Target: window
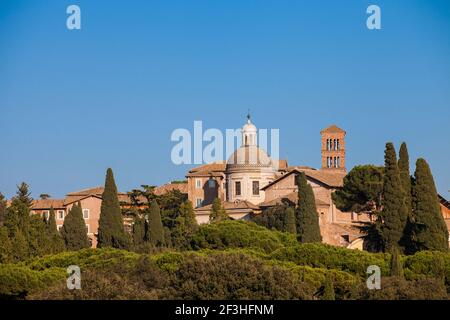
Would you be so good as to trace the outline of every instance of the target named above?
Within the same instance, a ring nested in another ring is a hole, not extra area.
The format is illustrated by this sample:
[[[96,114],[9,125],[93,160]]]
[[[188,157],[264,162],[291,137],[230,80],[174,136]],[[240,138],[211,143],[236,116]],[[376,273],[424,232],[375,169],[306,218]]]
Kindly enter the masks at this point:
[[[340,168],[340,157],[337,157],[337,167]]]
[[[89,209],[83,209],[83,218],[85,219],[89,219],[90,211]]]
[[[350,242],[350,240],[349,235],[341,235],[341,244],[349,244]]]
[[[253,186],[252,184],[253,190],[253,195],[258,196],[260,192],[259,183],[259,181],[253,181]]]
[[[210,188],[212,189],[216,187],[216,181],[212,179],[211,178],[208,182],[208,184],[209,188]]]
[[[196,189],[201,189],[202,185],[202,183],[201,179],[196,179]]]
[[[47,221],[49,219],[50,213],[48,210],[44,210],[46,211],[43,211],[43,216]]]
[[[87,234],[90,234],[90,229],[89,224],[86,224],[86,230]]]
[[[235,194],[236,196],[240,196],[241,194],[241,182],[237,181],[239,182],[235,182]]]
[[[340,150],[340,139],[335,140],[337,141],[337,150]]]
[[[62,229],[63,225],[57,225],[57,230],[60,231]]]
[[[57,219],[59,220],[63,220],[64,218],[65,213],[64,210],[58,210],[57,213]]]
[[[199,207],[201,207],[203,200],[204,199],[198,198],[196,200],[196,205],[197,209]]]

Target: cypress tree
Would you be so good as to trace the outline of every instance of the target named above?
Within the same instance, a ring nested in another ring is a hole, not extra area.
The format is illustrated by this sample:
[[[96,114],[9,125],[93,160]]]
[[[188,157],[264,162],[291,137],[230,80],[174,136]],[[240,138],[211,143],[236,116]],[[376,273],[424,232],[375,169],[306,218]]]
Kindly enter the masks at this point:
[[[153,200],[150,206],[148,213],[148,226],[146,239],[154,246],[164,246],[165,242],[164,229],[162,224],[160,210],[159,206],[155,200]]]
[[[325,279],[324,292],[323,290],[322,300],[327,300],[332,301],[330,300],[335,300],[335,293],[334,286],[332,278],[328,275],[327,275]]]
[[[292,234],[296,234],[297,233],[296,226],[295,215],[295,211],[292,207],[288,207],[286,210],[285,215],[286,215],[285,226],[285,231]]]
[[[405,200],[406,208],[409,217],[412,215],[412,196],[410,168],[409,160],[409,156],[406,143],[402,143],[399,152],[398,168],[399,168],[401,182]]]
[[[188,231],[194,231],[198,226],[194,209],[191,201],[187,200],[187,201],[183,202],[180,207],[180,216],[184,218],[184,223]]]
[[[400,176],[407,214],[407,221],[403,236],[399,243],[405,248],[405,253],[409,254],[415,251],[413,240],[413,226],[414,224],[412,210],[412,195],[411,180],[409,158],[407,147],[406,143],[402,143],[399,153],[398,168],[399,168]]]
[[[403,191],[401,183],[399,170],[398,168],[395,149],[392,143],[387,143],[385,153],[385,172],[383,186],[383,209],[381,213],[383,222],[382,234],[385,252],[386,251],[391,253],[394,247],[399,247],[401,238],[403,237],[407,222],[407,214]]]
[[[137,214],[134,219],[133,228],[133,243],[135,247],[135,248],[140,246],[145,242],[146,224],[145,219],[141,218]]]
[[[448,241],[449,233],[442,215],[440,209],[438,197],[433,177],[430,169],[425,159],[419,158],[416,163],[415,179],[413,186],[413,208],[415,224],[414,230],[417,250],[425,250],[448,251]]]
[[[390,276],[395,277],[403,277],[403,269],[401,260],[399,252],[400,251],[396,248],[398,247],[394,247],[392,251],[391,257],[390,270]]]
[[[105,186],[102,198],[101,210],[99,222],[98,237],[98,248],[107,247],[111,247],[125,249],[129,247],[129,238],[125,231],[121,209],[118,197],[118,193],[113,174],[112,169],[108,168],[106,175]]]
[[[315,202],[315,197],[311,186],[307,182],[305,174],[301,172],[297,175],[298,195],[298,204],[296,212],[297,235],[300,242],[304,243],[321,242],[322,238],[320,232],[319,220]]]
[[[210,222],[219,222],[225,220],[226,220],[229,218],[225,210],[222,205],[221,200],[218,198],[216,198],[213,202],[211,211],[210,216]]]
[[[87,235],[87,230],[83,216],[81,205],[80,203],[74,204],[66,217],[64,221],[63,227],[61,229],[61,235],[64,241],[67,250],[74,251],[82,249],[91,247],[89,239]]]
[[[45,219],[38,215],[33,215],[30,217],[29,234],[29,248],[31,256],[42,256],[51,253],[51,245],[49,241],[47,235],[47,229]]]
[[[64,242],[58,230],[57,231],[57,226],[55,216],[55,212],[53,208],[51,208],[48,221],[47,220],[46,228],[47,236],[50,246],[50,252],[53,253],[58,253],[64,251]]]

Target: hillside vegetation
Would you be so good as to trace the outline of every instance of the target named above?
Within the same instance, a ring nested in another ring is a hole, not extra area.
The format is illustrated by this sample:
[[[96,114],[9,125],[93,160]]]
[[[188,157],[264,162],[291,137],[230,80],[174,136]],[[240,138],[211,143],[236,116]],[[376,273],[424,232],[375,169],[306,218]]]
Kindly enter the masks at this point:
[[[225,221],[209,225],[201,226],[192,237],[190,251],[164,251],[149,253],[138,253],[110,248],[94,249],[84,249],[73,252],[64,252],[13,264],[0,264],[0,297],[14,299],[316,299],[328,299],[325,288],[332,288],[335,299],[447,299],[450,288],[450,253],[424,251],[411,256],[401,256],[404,277],[389,277],[391,255],[356,251],[319,244],[299,244],[293,235],[269,230],[252,223],[240,221]],[[366,289],[367,269],[371,265],[380,266],[383,275],[382,290],[370,291]],[[66,286],[66,268],[72,265],[78,265],[82,271],[82,289],[70,291]]]

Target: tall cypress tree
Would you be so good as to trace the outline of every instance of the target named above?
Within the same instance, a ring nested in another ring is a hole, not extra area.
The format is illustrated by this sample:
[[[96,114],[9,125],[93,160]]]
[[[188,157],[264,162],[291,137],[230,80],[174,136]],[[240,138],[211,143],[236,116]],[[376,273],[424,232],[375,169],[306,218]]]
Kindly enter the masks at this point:
[[[140,246],[144,243],[145,239],[146,227],[146,223],[145,219],[141,218],[137,214],[134,219],[133,228],[133,244],[135,248],[136,248]]]
[[[399,153],[398,167],[399,169],[401,182],[404,193],[405,202],[408,215],[411,215],[412,211],[411,179],[410,170],[409,156],[406,143],[403,142],[400,148]]]
[[[307,182],[305,174],[301,172],[297,175],[298,195],[298,204],[296,212],[297,234],[298,240],[303,243],[321,242],[322,238],[320,232],[319,220],[315,202],[315,197],[311,186]]]
[[[387,143],[385,153],[385,172],[383,186],[383,209],[381,213],[383,221],[382,233],[385,252],[392,252],[393,248],[396,247],[400,248],[400,241],[404,234],[407,223],[407,214],[403,191],[397,162],[395,149],[392,143]]]
[[[155,200],[153,200],[150,206],[148,213],[148,226],[146,239],[153,245],[156,246],[164,246],[165,243],[164,230],[161,219],[160,209],[159,206]]]
[[[297,233],[295,217],[295,211],[292,207],[288,207],[286,210],[285,215],[285,231],[292,234],[296,234]]]
[[[129,237],[125,231],[121,209],[118,197],[118,193],[113,174],[112,169],[108,168],[106,175],[105,186],[102,198],[101,210],[99,222],[98,237],[98,248],[107,247],[111,247],[125,249],[129,247]]]
[[[401,246],[405,248],[405,253],[412,253],[415,251],[413,241],[413,226],[414,224],[412,210],[412,195],[411,180],[410,169],[409,156],[406,143],[403,142],[400,148],[399,152],[398,169],[399,167],[400,176],[406,209],[407,215],[407,221],[402,239],[400,241]]]
[[[51,253],[58,253],[64,251],[64,242],[58,230],[57,231],[57,226],[55,216],[55,212],[53,208],[51,208],[48,221],[47,222],[46,227],[46,231]]]
[[[81,205],[80,203],[72,205],[73,206],[65,218],[63,226],[61,229],[61,235],[65,243],[66,248],[71,251],[74,251],[82,249],[91,247],[91,245],[87,235],[87,230],[83,216]]]
[[[417,250],[427,250],[448,251],[448,241],[449,233],[442,215],[440,209],[439,201],[433,177],[429,166],[425,160],[421,158],[416,161],[415,179],[413,186],[413,208],[415,224],[415,231],[414,229]]]
[[[399,251],[397,247],[393,247],[392,254],[391,253],[390,272],[390,276],[395,277],[403,277],[403,268]]]

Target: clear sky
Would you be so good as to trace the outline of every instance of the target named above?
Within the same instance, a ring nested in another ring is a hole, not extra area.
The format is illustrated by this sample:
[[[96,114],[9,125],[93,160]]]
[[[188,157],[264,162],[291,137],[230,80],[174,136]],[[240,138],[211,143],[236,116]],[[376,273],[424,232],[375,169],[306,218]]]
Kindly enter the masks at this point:
[[[32,1],[0,1],[0,190],[10,198],[21,181],[29,182],[35,197],[44,192],[58,198],[74,190],[103,184],[106,167],[113,167],[119,188],[124,191],[146,184],[155,185],[182,178],[191,166],[175,166],[170,159],[172,131],[177,128],[192,129],[194,120],[202,120],[206,128],[239,128],[244,122],[248,108],[252,109],[253,119],[258,128],[280,128],[280,156],[293,165],[320,167],[320,130],[334,123],[347,131],[347,161],[349,169],[356,164],[383,164],[385,142],[408,143],[412,165],[418,157],[427,158],[440,192],[449,199],[450,179],[450,1],[409,0],[399,1],[312,1],[254,0],[136,1],[51,0]],[[80,5],[82,14],[82,30],[70,31],[66,28],[66,7],[72,4]],[[371,4],[380,5],[382,12],[382,30],[371,31],[366,28],[366,8]]]

